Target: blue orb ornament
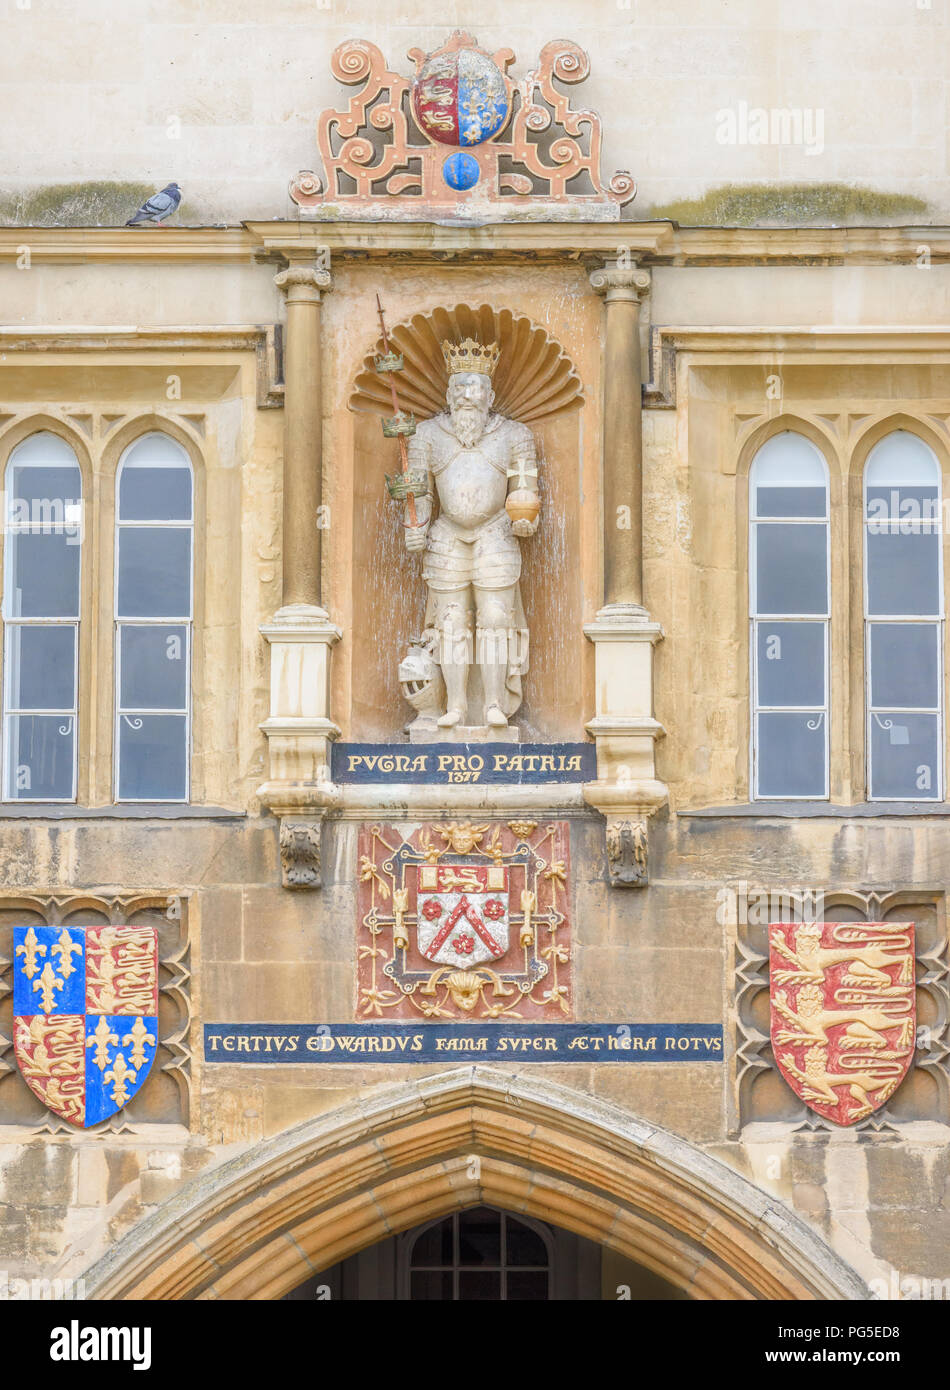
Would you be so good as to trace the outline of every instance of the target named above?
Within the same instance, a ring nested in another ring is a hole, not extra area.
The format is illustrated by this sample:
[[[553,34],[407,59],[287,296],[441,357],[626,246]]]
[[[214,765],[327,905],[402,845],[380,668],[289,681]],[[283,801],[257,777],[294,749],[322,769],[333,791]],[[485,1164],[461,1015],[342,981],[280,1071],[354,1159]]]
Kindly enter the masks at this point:
[[[477,182],[480,176],[480,170],[478,162],[472,155],[462,152],[451,154],[443,163],[443,177],[448,186],[457,191],[463,191],[471,189]]]

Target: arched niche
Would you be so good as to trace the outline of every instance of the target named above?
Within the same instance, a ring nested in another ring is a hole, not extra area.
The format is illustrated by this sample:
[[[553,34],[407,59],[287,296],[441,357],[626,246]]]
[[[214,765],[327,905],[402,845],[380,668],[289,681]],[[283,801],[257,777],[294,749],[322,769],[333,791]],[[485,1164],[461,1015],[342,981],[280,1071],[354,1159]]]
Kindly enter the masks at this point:
[[[502,351],[493,377],[496,410],[529,425],[538,441],[542,519],[537,535],[522,543],[522,593],[531,639],[531,668],[524,684],[524,703],[513,719],[528,742],[578,738],[591,700],[585,697],[585,681],[591,680],[589,654],[581,628],[585,611],[582,505],[597,505],[597,499],[581,495],[585,397],[579,374],[563,346],[530,318],[506,308],[457,304],[421,313],[392,326],[389,347],[403,355],[405,367],[396,377],[400,407],[423,420],[443,410],[447,375],[440,345],[444,339],[498,342]],[[411,638],[420,635],[425,604],[421,556],[405,553],[401,509],[387,496],[383,475],[399,471],[398,443],[381,435],[380,418],[393,413],[389,377],[375,372],[374,360],[384,349],[381,335],[360,363],[347,404],[355,414],[352,555],[353,671],[350,738],[397,741],[413,714],[400,693],[396,670]],[[595,608],[598,596],[592,593],[587,608]]]

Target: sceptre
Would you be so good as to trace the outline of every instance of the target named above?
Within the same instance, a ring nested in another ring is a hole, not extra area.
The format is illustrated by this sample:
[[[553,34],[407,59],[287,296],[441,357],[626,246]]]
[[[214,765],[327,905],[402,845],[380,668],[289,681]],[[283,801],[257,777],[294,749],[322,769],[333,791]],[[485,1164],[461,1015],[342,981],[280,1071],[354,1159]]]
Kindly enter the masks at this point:
[[[375,359],[375,368],[379,374],[388,374],[394,414],[390,417],[384,417],[381,423],[383,435],[388,438],[397,437],[400,451],[401,474],[396,476],[386,475],[386,483],[390,496],[397,500],[406,500],[408,505],[409,524],[412,528],[418,525],[415,497],[428,490],[426,480],[412,477],[409,466],[407,438],[416,432],[415,416],[400,409],[395,382],[395,373],[403,369],[404,361],[402,355],[391,350],[383,309],[377,292],[377,305],[384,347],[384,355]]]

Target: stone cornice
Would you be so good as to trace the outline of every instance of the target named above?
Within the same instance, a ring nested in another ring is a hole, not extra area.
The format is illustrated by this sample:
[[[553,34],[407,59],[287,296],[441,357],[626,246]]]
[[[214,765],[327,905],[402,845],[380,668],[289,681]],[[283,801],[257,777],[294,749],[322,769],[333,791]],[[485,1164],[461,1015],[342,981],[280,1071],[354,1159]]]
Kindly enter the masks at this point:
[[[452,264],[486,260],[576,262],[591,270],[616,257],[621,249],[639,266],[917,264],[924,246],[931,265],[950,264],[950,226],[812,228],[760,228],[678,227],[668,221],[626,221],[612,224],[522,223],[452,226],[427,223],[301,222],[246,222],[240,226],[148,229],[0,227],[0,265],[15,265],[27,248],[31,263],[82,264],[88,262],[142,263],[215,262],[246,264],[256,258],[293,262],[324,247],[339,260],[393,259]]]
[[[843,358],[887,365],[896,358],[930,363],[950,357],[950,323],[932,325],[896,324],[792,326],[766,325],[653,326],[651,337],[651,380],[644,388],[643,403],[646,409],[672,409],[676,403],[676,360],[684,352],[695,366],[774,363],[780,354],[783,365],[840,365]]]

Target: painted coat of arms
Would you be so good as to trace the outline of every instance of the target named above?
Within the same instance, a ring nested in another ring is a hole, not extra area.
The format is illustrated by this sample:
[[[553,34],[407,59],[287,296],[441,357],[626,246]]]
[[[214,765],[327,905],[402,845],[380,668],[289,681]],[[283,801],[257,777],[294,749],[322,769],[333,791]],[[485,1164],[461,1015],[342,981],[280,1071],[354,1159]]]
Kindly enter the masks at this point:
[[[78,1127],[90,1128],[118,1112],[140,1090],[155,1058],[158,1036],[158,937],[153,927],[108,925],[91,927],[35,926],[14,928],[14,1048],[18,1066],[28,1086],[50,1110]]]
[[[394,825],[363,826],[359,846],[360,884],[357,1016],[393,1019],[494,1019],[503,1017],[533,1021],[572,1018],[568,890],[569,838],[567,822],[512,821],[504,823],[444,823],[421,826],[405,838]]]
[[[818,1114],[843,1127],[854,1124],[880,1108],[897,1089],[909,1069],[914,1052],[916,1028],[914,927],[913,923],[809,922],[769,926],[770,960],[771,1041],[778,1069],[797,1095]]]

